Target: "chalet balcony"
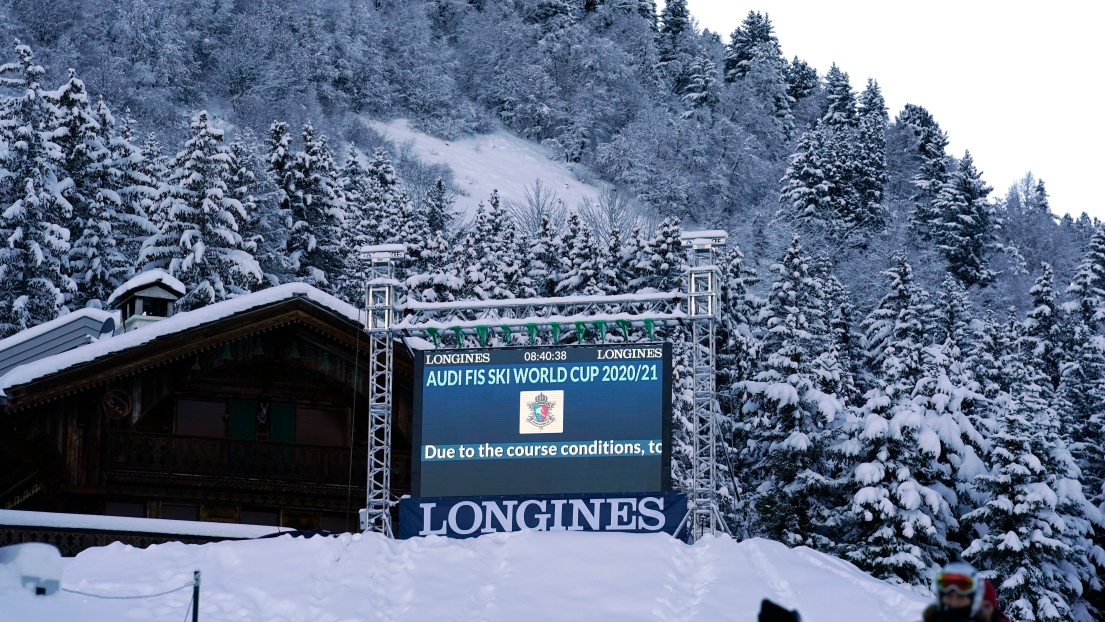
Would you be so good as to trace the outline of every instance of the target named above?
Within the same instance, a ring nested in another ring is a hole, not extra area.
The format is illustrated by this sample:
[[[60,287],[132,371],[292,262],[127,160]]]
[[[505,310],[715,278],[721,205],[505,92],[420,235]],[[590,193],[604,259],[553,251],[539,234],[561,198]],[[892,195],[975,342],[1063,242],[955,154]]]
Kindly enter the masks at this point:
[[[366,450],[360,448],[311,446],[252,441],[159,435],[128,432],[107,432],[105,436],[106,452],[105,466],[108,473],[125,472],[136,475],[144,474],[225,477],[343,486],[350,482],[350,458],[352,458],[352,484],[363,489],[367,475]],[[397,489],[410,488],[409,452],[393,452],[393,484]]]

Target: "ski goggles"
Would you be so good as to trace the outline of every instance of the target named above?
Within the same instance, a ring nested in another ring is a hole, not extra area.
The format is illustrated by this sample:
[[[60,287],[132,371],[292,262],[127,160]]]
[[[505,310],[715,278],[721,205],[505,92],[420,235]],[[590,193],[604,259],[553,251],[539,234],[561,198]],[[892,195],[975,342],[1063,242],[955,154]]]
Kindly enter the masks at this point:
[[[979,586],[979,582],[977,578],[971,575],[955,572],[942,572],[936,576],[936,585],[938,592],[942,593],[954,592],[964,595],[974,594],[977,590]]]

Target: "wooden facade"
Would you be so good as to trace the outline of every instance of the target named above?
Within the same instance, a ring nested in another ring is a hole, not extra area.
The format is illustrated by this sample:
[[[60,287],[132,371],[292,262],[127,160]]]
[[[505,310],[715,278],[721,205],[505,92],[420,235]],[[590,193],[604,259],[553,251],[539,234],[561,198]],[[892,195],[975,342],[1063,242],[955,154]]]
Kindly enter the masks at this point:
[[[355,321],[305,297],[295,296],[198,326],[193,326],[8,389],[6,404],[0,405],[0,508],[276,525],[302,529],[357,530],[357,512],[365,498],[368,341]],[[402,495],[410,489],[411,358],[397,347],[394,406],[393,489]]]

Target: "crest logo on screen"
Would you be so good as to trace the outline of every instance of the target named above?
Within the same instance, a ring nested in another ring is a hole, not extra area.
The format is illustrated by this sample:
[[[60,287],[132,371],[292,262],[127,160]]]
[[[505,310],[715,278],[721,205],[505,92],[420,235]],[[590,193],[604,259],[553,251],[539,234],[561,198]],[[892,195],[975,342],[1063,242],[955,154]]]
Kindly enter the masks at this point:
[[[520,391],[520,413],[519,434],[563,433],[563,408],[564,394],[563,390],[551,390],[549,391]]]

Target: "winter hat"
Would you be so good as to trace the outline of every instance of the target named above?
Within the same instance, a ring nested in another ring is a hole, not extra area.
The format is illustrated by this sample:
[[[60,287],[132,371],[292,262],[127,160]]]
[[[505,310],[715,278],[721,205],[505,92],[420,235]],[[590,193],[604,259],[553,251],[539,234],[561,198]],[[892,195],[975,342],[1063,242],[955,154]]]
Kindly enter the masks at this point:
[[[998,597],[995,586],[988,579],[984,581],[985,589],[983,599],[983,601],[991,604],[996,610],[998,607]]]

